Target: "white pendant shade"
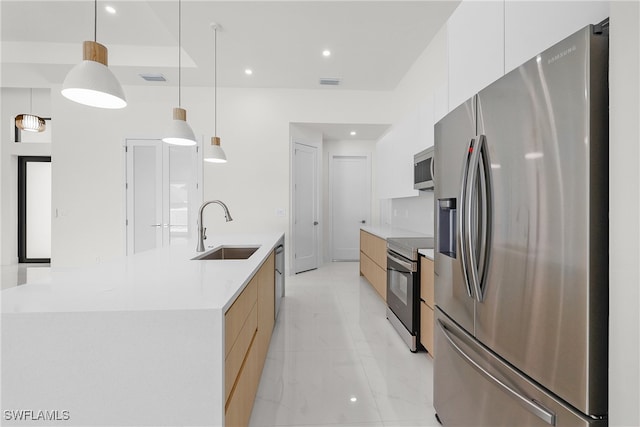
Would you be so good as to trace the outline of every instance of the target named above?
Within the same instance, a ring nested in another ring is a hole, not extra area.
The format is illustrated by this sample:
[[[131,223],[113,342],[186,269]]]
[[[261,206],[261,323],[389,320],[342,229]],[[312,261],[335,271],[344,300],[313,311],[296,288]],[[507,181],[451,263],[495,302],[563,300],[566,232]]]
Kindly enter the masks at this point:
[[[174,108],[173,120],[170,123],[164,134],[165,135],[162,139],[164,142],[175,145],[189,146],[194,145],[197,143],[194,132],[186,121],[186,111],[181,108]]]
[[[211,144],[205,146],[204,155],[203,159],[205,162],[216,163],[226,163],[227,161],[226,155],[224,151],[220,145],[220,138],[216,137],[211,137]]]
[[[85,42],[84,47],[85,51],[84,60],[71,69],[64,80],[61,93],[67,98],[78,103],[94,107],[110,109],[117,109],[124,108],[127,104],[124,92],[118,80],[106,65],[106,47],[94,42]],[[97,60],[91,59],[93,54]]]

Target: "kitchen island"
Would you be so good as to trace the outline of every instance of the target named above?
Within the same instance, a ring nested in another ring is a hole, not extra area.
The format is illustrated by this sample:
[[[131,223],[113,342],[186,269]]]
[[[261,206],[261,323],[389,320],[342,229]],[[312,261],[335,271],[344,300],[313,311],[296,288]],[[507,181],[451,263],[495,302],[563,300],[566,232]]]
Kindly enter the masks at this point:
[[[52,425],[220,426],[225,424],[225,406],[233,406],[228,398],[247,384],[225,384],[225,371],[243,372],[246,359],[251,359],[260,369],[251,368],[249,373],[258,380],[262,365],[258,360],[265,354],[271,329],[266,340],[253,331],[244,334],[252,318],[259,332],[262,314],[254,301],[262,295],[260,278],[273,287],[273,251],[284,240],[283,233],[221,236],[207,240],[208,246],[260,246],[247,260],[192,260],[197,254],[193,243],[152,250],[82,270],[52,273],[50,281],[19,286],[2,291],[2,367],[1,392],[3,425]],[[237,355],[235,343],[225,336],[225,316],[236,300],[243,301],[235,320],[239,345],[245,358],[230,368],[225,363],[228,354]],[[273,305],[273,291],[267,293]],[[52,421],[44,424],[40,415]]]

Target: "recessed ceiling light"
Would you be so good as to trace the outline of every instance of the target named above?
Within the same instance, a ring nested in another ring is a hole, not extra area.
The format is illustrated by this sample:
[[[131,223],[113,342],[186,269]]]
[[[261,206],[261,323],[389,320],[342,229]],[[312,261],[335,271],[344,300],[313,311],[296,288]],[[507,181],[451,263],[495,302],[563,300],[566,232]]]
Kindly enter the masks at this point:
[[[105,10],[109,13],[111,14],[115,14],[116,13],[116,9],[114,7],[110,6],[105,6]]]
[[[325,57],[329,57],[331,55],[331,51],[327,49],[325,49],[324,51],[323,49],[322,55]]]
[[[252,75],[253,71],[251,69],[247,68],[248,69],[244,69],[246,70],[244,71],[246,75]]]
[[[351,131],[350,134],[351,136],[355,136],[356,135],[356,131]]]

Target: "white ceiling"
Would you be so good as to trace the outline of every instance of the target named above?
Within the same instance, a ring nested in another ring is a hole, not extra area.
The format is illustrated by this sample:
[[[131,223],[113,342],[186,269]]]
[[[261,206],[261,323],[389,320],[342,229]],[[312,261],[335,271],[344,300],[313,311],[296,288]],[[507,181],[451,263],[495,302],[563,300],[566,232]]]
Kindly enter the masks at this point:
[[[221,26],[218,36],[218,86],[336,90],[393,90],[458,4],[459,0],[431,1],[335,1],[331,0],[313,1],[224,1],[182,0],[182,86],[213,86],[214,40],[211,23],[215,22]],[[1,86],[34,87],[50,87],[61,83],[69,70],[82,59],[82,40],[93,40],[94,1],[88,0],[56,1],[0,0]],[[98,4],[97,41],[109,48],[109,66],[123,85],[178,85],[178,0],[122,1],[99,0]],[[162,73],[168,82],[145,82],[139,73]],[[319,86],[319,78],[340,78],[341,84],[337,87]],[[115,16],[104,11],[107,4],[116,8]],[[333,54],[326,59],[321,52],[329,48]],[[253,69],[253,76],[244,75],[244,68]]]

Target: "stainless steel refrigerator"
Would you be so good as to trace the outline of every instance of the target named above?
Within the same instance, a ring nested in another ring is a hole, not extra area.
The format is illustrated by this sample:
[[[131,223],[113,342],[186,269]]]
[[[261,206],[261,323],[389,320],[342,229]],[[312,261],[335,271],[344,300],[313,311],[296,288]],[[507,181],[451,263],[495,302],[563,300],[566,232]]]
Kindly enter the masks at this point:
[[[436,341],[434,364],[434,404],[438,418],[446,426],[544,426],[607,425],[608,315],[608,37],[606,25],[587,26],[499,79],[448,114],[435,127],[435,163],[436,235],[435,265]]]

